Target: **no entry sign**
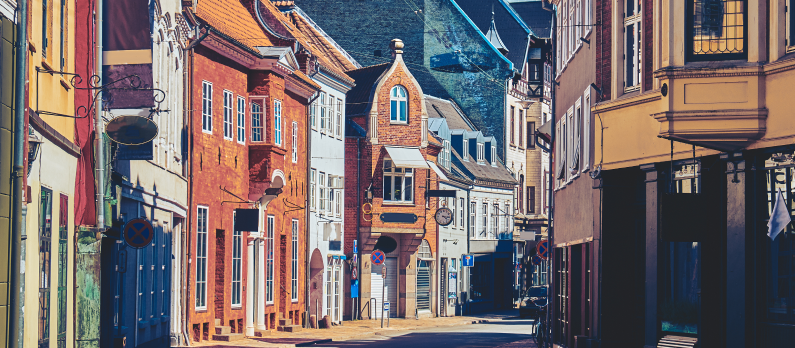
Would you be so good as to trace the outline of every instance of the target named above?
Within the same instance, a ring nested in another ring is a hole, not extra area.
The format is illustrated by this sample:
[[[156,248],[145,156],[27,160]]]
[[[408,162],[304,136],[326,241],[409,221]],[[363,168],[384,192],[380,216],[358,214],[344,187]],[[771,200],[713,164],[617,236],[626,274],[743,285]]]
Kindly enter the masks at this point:
[[[548,240],[545,239],[540,241],[537,245],[537,255],[541,258],[545,260],[548,258],[549,247]]]

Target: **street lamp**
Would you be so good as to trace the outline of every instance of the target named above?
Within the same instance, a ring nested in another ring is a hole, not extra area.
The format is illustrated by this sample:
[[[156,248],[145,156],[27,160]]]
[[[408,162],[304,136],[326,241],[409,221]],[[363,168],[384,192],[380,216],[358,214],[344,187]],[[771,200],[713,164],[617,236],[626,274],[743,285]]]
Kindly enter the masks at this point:
[[[43,141],[30,130],[28,138],[29,147],[28,156],[28,176],[30,172],[29,168],[32,166],[33,162],[37,159],[40,148]]]
[[[540,102],[540,98],[536,97],[532,97],[534,98],[529,98],[525,100],[518,101],[518,102],[522,107],[522,108],[526,110],[532,105],[536,103]]]

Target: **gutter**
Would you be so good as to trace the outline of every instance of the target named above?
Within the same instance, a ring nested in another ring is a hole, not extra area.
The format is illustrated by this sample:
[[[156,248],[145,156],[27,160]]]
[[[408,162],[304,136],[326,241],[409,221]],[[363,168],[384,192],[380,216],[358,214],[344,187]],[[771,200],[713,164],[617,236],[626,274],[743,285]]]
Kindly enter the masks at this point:
[[[23,323],[20,323],[20,309],[23,303],[20,299],[24,294],[21,279],[24,270],[21,266],[23,223],[23,203],[22,196],[23,192],[24,162],[24,152],[27,132],[25,132],[26,110],[25,100],[26,96],[27,64],[27,19],[28,15],[27,6],[27,0],[18,1],[15,50],[15,78],[14,123],[12,188],[11,237],[11,241],[9,268],[9,304],[8,333],[8,348],[22,347],[20,341],[24,336],[20,331],[23,327]]]

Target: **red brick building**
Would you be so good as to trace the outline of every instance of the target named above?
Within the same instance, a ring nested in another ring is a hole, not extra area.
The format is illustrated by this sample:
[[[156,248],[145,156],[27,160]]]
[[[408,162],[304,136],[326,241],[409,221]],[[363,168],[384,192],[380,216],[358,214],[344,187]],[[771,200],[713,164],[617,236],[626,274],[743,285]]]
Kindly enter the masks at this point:
[[[345,230],[346,254],[353,253],[353,241],[358,239],[360,312],[364,318],[380,318],[382,298],[390,303],[390,316],[411,318],[430,314],[435,293],[431,282],[422,285],[417,276],[418,270],[430,272],[435,254],[437,228],[434,218],[437,199],[426,199],[426,190],[437,188],[437,174],[426,162],[433,161],[441,148],[435,139],[429,141],[427,130],[428,117],[421,88],[404,63],[402,57],[403,42],[395,38],[392,42],[393,62],[346,72],[356,81],[356,86],[348,94],[346,142],[346,213]],[[370,255],[376,248],[385,252],[386,277],[383,277],[383,267],[372,265]],[[419,287],[427,286],[422,297],[417,296]],[[370,307],[370,298],[376,299],[375,309]]]
[[[314,54],[296,39],[287,19],[269,1],[202,0],[195,8],[186,8],[185,15],[198,30],[188,54],[188,102],[191,106],[188,139],[190,158],[190,211],[188,235],[188,296],[185,305],[192,340],[199,341],[210,339],[229,340],[245,335],[252,336],[263,330],[283,329],[302,324],[305,310],[305,211],[307,175],[307,107],[319,87],[301,70],[312,66]],[[235,228],[235,216],[253,212],[253,220],[238,219],[240,223],[255,220],[254,228]]]

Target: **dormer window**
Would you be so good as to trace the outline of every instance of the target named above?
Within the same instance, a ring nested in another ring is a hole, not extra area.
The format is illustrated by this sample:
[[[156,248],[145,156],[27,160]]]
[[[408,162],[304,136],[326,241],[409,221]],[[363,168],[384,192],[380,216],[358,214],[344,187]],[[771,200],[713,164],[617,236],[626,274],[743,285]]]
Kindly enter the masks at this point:
[[[402,86],[398,85],[393,87],[390,93],[390,98],[391,112],[390,121],[393,123],[407,123],[407,94],[406,89]]]
[[[481,143],[478,143],[477,146],[477,159],[478,163],[482,164],[485,160],[485,144]]]
[[[442,166],[449,170],[451,165],[451,154],[450,141],[448,140],[444,140],[443,144],[442,159]]]
[[[463,160],[468,161],[469,148],[468,141],[467,139],[463,139],[463,152],[462,150],[463,156]]]
[[[497,161],[496,146],[491,145],[491,165],[496,167],[497,165]]]

